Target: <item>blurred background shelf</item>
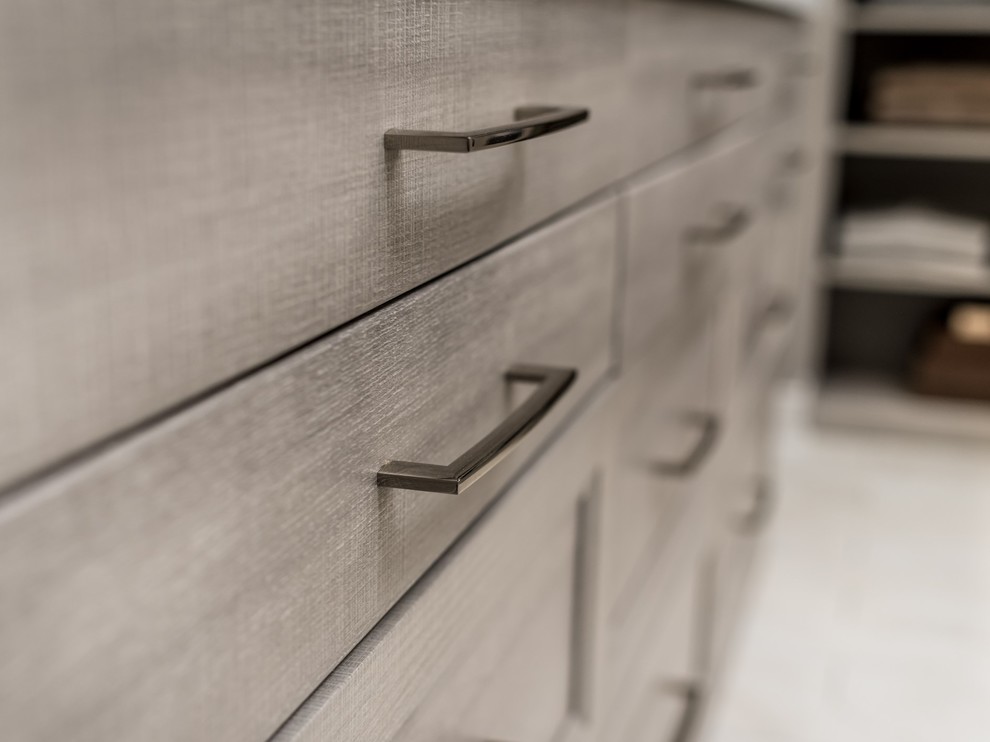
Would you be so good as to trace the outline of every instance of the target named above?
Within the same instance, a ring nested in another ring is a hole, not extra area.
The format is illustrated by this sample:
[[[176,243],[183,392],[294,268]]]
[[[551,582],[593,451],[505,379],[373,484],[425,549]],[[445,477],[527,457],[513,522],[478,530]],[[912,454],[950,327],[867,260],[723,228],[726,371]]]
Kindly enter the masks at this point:
[[[923,396],[914,394],[900,386],[895,379],[881,376],[857,375],[843,375],[825,379],[820,389],[816,413],[817,421],[822,424],[854,427],[882,431],[900,431],[909,433],[990,441],[990,404]]]
[[[990,161],[990,127],[980,128],[860,124],[849,124],[842,128],[837,139],[839,148],[847,155],[895,158],[948,159],[972,161]]]
[[[877,34],[955,34],[974,35],[990,33],[990,4],[952,4],[940,2],[929,4],[899,4],[869,3],[852,7],[847,14],[847,23],[850,30],[855,32]]]
[[[924,272],[909,266],[901,266],[894,263],[888,266],[867,266],[831,255],[822,258],[821,274],[823,281],[833,287],[853,289],[953,297],[973,297],[990,298],[990,267],[973,276],[942,274],[935,272]]]

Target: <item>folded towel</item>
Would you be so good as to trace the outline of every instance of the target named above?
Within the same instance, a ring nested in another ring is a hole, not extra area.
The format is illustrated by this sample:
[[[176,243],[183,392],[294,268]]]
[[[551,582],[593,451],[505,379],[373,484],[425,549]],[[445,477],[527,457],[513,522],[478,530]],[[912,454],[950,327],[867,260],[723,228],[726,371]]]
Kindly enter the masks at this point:
[[[842,217],[839,229],[839,250],[843,255],[906,260],[935,260],[973,264],[985,264],[990,243],[990,222],[981,219],[951,214],[916,205],[905,205],[886,209],[852,211]]]

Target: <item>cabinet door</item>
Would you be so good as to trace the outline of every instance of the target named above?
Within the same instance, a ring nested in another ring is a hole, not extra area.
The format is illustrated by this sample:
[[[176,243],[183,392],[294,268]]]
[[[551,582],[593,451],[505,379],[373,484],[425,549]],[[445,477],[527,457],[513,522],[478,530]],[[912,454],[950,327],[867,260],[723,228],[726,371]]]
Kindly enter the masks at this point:
[[[609,397],[602,394],[547,452],[476,523],[396,605],[281,728],[279,742],[310,740],[424,742],[476,742],[480,740],[519,740],[550,742],[569,720],[587,714],[588,700],[583,687],[593,659],[586,638],[596,610],[593,589],[601,488],[603,416],[607,414]]]
[[[227,740],[266,739],[546,444],[604,378],[611,364],[617,201],[609,198],[594,202],[350,325],[192,407],[20,492],[0,510],[0,715],[25,738],[90,740],[159,738]],[[391,462],[422,462],[432,481],[384,481],[377,476]]]
[[[608,631],[606,647],[605,709],[593,735],[596,740],[622,740],[632,742],[674,742],[700,711],[699,704],[704,688],[701,650],[705,635],[702,596],[702,556],[704,552],[704,508],[693,507],[681,520],[665,554],[653,564],[650,573],[643,576],[639,586],[639,598],[623,623],[620,632]]]

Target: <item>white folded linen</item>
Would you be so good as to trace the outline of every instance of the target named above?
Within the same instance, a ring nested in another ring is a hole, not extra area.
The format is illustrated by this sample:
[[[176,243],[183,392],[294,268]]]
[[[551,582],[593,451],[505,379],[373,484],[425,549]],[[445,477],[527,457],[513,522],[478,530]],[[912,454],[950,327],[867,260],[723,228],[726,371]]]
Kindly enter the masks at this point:
[[[841,254],[851,256],[868,256],[876,258],[957,261],[973,264],[981,264],[986,262],[990,240],[990,222],[981,219],[953,214],[917,205],[905,205],[886,209],[851,211],[843,216],[839,225],[838,248]]]

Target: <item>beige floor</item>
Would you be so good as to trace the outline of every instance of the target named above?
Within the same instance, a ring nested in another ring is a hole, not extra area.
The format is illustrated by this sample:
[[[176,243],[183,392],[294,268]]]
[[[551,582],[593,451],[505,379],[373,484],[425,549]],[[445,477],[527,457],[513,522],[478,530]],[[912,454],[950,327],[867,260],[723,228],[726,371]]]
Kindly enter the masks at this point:
[[[990,446],[862,433],[817,430],[801,423],[800,402],[791,397],[784,406],[776,457],[780,503],[756,576],[754,593],[739,634],[723,700],[716,712],[708,742],[980,742],[990,740]]]

